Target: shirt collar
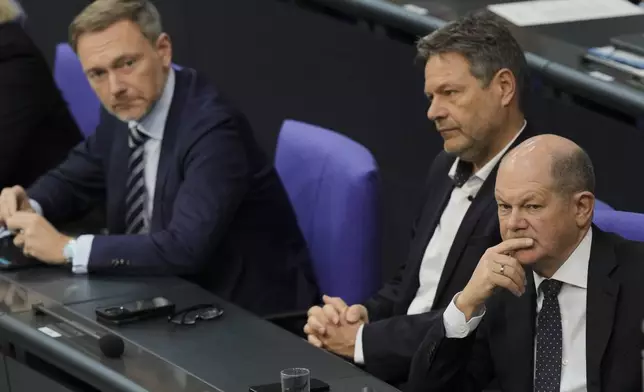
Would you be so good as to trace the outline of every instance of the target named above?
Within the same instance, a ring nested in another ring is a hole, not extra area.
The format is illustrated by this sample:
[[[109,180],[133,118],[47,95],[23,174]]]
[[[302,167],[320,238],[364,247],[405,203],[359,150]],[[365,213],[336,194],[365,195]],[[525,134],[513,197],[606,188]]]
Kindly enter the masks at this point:
[[[589,229],[585,236],[574,251],[558,270],[554,274],[551,279],[557,280],[567,284],[587,289],[588,271],[589,261],[591,253],[592,237],[592,228]],[[540,284],[545,279],[533,271],[534,282],[537,293]]]
[[[128,122],[128,126],[131,127],[138,124],[142,133],[153,139],[162,140],[166,121],[173,97],[175,86],[175,72],[171,67],[161,97],[154,104],[151,111],[149,112],[138,122],[133,120]]]
[[[527,124],[525,119],[523,125],[519,131],[515,136],[502,150],[480,169],[472,175],[478,178],[484,182],[497,164],[501,159],[510,147],[517,139],[524,130]],[[453,179],[456,173],[456,169],[459,162],[460,158],[456,158],[448,174],[451,179]]]

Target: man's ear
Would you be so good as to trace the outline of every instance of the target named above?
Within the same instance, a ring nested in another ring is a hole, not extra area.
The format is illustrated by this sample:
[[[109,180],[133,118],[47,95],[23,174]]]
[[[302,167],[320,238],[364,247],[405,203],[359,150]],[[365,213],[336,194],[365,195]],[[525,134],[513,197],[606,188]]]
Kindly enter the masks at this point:
[[[580,192],[574,195],[573,201],[575,208],[575,216],[577,225],[580,227],[586,226],[592,219],[594,209],[595,199],[594,195],[591,192],[586,191]]]
[[[161,33],[156,42],[156,51],[161,58],[164,66],[169,69],[171,65],[172,57],[172,45],[170,37],[167,33]]]
[[[516,94],[517,87],[516,84],[516,80],[514,76],[510,70],[505,67],[497,72],[494,78],[495,84],[500,94],[501,98],[501,102],[504,107],[509,105],[513,100]]]

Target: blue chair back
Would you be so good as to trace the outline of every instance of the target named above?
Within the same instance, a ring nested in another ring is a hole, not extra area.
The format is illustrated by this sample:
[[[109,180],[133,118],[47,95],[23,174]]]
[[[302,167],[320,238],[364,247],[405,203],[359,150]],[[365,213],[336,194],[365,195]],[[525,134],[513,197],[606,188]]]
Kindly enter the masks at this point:
[[[58,87],[67,103],[71,113],[82,132],[86,137],[92,134],[95,130],[99,122],[100,110],[100,102],[90,85],[82,69],[80,62],[71,47],[66,43],[61,43],[56,46],[56,51],[54,69],[54,78]]]
[[[595,207],[594,205],[595,211],[602,210],[613,210],[615,209],[608,204],[598,199],[595,199]]]
[[[379,178],[377,165],[372,155],[365,147],[338,133],[312,125],[287,119],[282,125],[276,152],[276,167],[297,215],[298,222],[309,247],[319,287],[325,294],[340,297],[350,304],[362,302],[377,291],[381,283],[380,244],[379,240],[380,232]]]
[[[644,242],[644,214],[623,211],[609,210],[597,210],[596,208],[593,221],[601,230],[618,234],[627,239],[631,240]]]

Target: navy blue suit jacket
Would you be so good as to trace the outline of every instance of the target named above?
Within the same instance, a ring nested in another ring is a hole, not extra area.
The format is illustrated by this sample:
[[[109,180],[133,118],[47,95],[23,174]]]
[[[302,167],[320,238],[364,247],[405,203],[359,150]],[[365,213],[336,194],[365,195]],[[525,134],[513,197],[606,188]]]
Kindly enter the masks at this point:
[[[215,89],[190,69],[176,70],[176,86],[163,135],[149,235],[125,235],[125,201],[129,151],[127,124],[104,112],[96,132],[73,150],[67,160],[54,170],[39,179],[28,191],[29,196],[40,203],[46,218],[55,225],[77,219],[100,204],[106,205],[108,235],[95,236],[87,269],[91,272],[106,272],[149,274],[174,274],[184,276],[223,297],[259,314],[308,308],[317,295],[306,245],[283,186],[272,165],[256,144],[250,126],[244,116],[225,102]]]
[[[430,168],[426,183],[422,208],[414,227],[407,262],[400,267],[399,273],[380,290],[375,296],[365,303],[371,322],[364,327],[362,334],[365,366],[370,373],[390,383],[402,386],[406,381],[413,356],[428,330],[435,321],[434,312],[448,306],[454,295],[465,287],[484,252],[501,241],[494,191],[498,163],[486,179],[463,218],[449,251],[436,290],[432,311],[415,315],[407,315],[408,308],[414,299],[420,286],[419,275],[425,252],[451,195],[454,185],[448,174],[456,156],[440,151]],[[533,131],[527,126],[511,146],[512,148],[533,135]]]

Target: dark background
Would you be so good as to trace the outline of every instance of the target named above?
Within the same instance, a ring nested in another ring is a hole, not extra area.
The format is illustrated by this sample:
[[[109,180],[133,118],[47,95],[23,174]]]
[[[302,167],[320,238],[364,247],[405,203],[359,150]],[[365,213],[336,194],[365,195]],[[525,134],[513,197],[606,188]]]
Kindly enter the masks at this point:
[[[391,39],[348,17],[327,15],[277,0],[157,0],[157,4],[164,20],[164,27],[174,41],[174,62],[195,68],[209,76],[250,118],[259,141],[269,154],[273,154],[280,124],[286,117],[317,124],[345,134],[369,148],[379,163],[383,184],[383,272],[387,279],[406,255],[411,224],[415,216],[426,170],[443,143],[425,116],[427,103],[423,93],[423,68],[414,62],[415,50],[411,40]],[[623,122],[547,96],[548,89],[536,88],[528,103],[527,113],[530,125],[539,130],[564,135],[574,140],[588,151],[596,166],[599,198],[620,209],[644,212],[644,203],[638,170],[644,142],[644,132]],[[66,41],[68,23],[89,1],[82,0],[46,1],[40,0],[21,0],[28,14],[27,29],[52,63],[55,43]]]

